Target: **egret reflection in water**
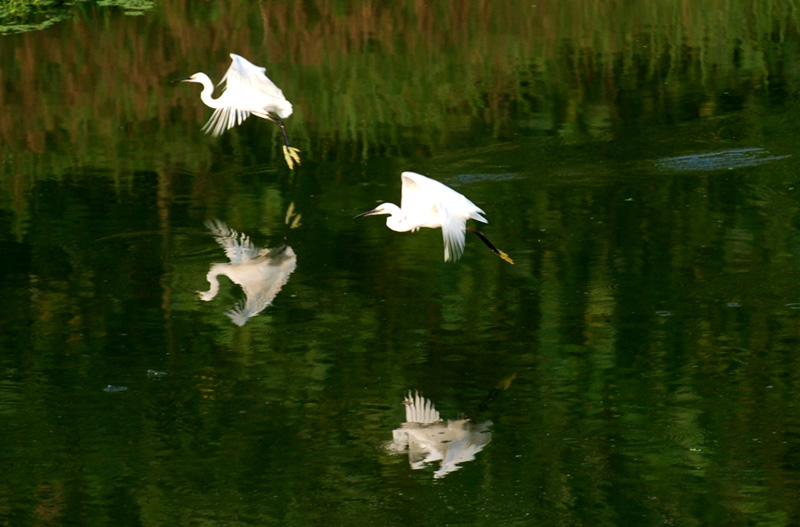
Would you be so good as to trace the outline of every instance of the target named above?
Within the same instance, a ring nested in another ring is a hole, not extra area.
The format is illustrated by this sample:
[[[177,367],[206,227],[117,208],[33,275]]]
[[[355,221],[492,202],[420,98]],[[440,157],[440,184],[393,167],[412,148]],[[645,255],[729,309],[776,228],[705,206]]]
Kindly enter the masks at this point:
[[[439,468],[434,473],[434,478],[441,478],[449,473],[461,469],[460,464],[474,460],[476,454],[482,450],[491,440],[490,421],[474,423],[469,419],[443,420],[431,401],[415,393],[408,392],[404,402],[406,406],[406,418],[399,428],[393,430],[393,439],[387,448],[392,452],[399,453],[408,452],[411,469],[424,469],[429,463],[440,462]]]
[[[241,286],[247,298],[225,314],[236,324],[242,326],[252,317],[260,313],[270,304],[286,282],[296,266],[296,256],[292,248],[285,244],[275,248],[261,248],[254,245],[246,234],[238,232],[219,220],[213,220],[205,222],[218,244],[224,249],[229,262],[213,263],[206,277],[210,285],[209,291],[197,291],[203,301],[211,301],[217,294],[220,288],[219,275],[225,275],[233,282]]]

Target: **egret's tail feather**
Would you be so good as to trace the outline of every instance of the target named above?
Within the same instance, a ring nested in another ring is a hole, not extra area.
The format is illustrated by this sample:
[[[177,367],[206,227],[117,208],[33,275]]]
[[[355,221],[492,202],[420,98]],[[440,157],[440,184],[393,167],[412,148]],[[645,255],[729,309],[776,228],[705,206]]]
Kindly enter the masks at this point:
[[[500,250],[495,246],[489,240],[483,233],[476,229],[472,227],[466,227],[467,231],[475,233],[483,242],[486,246],[498,255],[502,259],[510,264],[514,265],[513,259],[506,253]]]

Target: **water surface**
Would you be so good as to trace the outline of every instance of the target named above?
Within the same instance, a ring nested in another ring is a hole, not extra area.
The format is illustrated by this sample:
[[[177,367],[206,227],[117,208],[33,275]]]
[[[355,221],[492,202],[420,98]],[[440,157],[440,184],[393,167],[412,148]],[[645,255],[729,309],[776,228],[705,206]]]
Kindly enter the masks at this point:
[[[800,339],[800,202],[798,182],[798,15],[786,1],[729,2],[724,10],[670,1],[656,5],[544,2],[401,4],[320,2],[170,2],[137,8],[82,3],[18,22],[0,41],[0,309],[4,322],[0,331],[0,517],[7,525],[788,525],[800,523],[800,379],[797,349]],[[517,262],[509,266],[472,238],[458,263],[443,263],[440,232],[394,233],[379,218],[352,218],[383,201],[398,202],[404,169],[441,180],[485,209],[489,223],[482,230]],[[283,164],[278,127],[256,118],[214,140],[200,130],[212,111],[199,102],[199,86],[169,82],[201,70],[218,80],[234,51],[265,67],[296,108],[286,124],[304,162],[292,172]],[[289,248],[294,256],[292,271],[274,280],[269,301],[245,319],[228,316],[248,299],[244,289],[223,276],[214,300],[201,301],[212,265],[230,262],[206,222],[220,221],[261,248]],[[491,436],[455,471],[387,447],[406,419],[405,397],[418,391],[434,405],[442,420]],[[44,29],[19,31],[28,22]]]

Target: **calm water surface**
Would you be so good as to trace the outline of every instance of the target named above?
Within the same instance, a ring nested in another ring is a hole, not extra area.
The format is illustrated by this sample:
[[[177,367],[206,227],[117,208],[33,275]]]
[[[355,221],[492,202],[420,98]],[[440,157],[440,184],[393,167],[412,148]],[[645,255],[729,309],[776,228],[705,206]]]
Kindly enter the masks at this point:
[[[800,203],[800,39],[798,11],[781,1],[706,3],[659,2],[655,7],[601,2],[379,4],[326,1],[213,3],[188,0],[113,8],[89,3],[5,17],[0,45],[0,407],[0,525],[797,525],[800,521]],[[517,262],[511,267],[469,237],[462,261],[444,264],[440,232],[393,233],[380,218],[352,218],[384,201],[399,201],[402,170],[426,173],[465,194],[487,212],[484,232]],[[211,111],[199,101],[199,86],[169,82],[201,70],[219,80],[233,50],[263,66],[296,107],[286,126],[304,161],[293,173],[282,160],[278,127],[254,118],[215,140],[200,131]],[[251,295],[221,274],[219,293],[204,303],[209,269],[227,270],[225,251],[206,224],[211,219],[249,237],[255,247],[274,249],[258,271],[269,278]],[[433,403],[444,423],[413,432],[446,438],[432,444],[450,455],[443,462],[405,451],[392,439],[407,432],[405,397],[417,391]]]

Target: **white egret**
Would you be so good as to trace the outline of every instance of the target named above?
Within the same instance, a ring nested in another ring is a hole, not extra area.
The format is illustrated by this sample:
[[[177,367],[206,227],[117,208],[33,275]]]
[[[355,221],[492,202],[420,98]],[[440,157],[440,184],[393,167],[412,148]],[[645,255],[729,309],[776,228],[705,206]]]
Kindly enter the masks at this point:
[[[217,295],[220,286],[218,276],[225,275],[233,282],[241,286],[244,291],[246,298],[244,302],[238,304],[225,314],[236,324],[242,326],[252,317],[264,310],[273,300],[296,267],[296,255],[288,245],[270,249],[264,249],[254,246],[246,234],[238,232],[219,220],[205,222],[216,240],[224,249],[229,262],[213,264],[206,276],[210,286],[209,290],[204,292],[198,291],[199,297],[204,301],[210,301]]]
[[[491,440],[491,420],[476,424],[467,419],[443,421],[432,402],[416,393],[408,392],[404,402],[406,406],[406,418],[399,428],[393,430],[393,440],[388,446],[390,451],[398,453],[408,451],[409,462],[412,469],[423,469],[427,464],[439,461],[441,466],[434,473],[434,478],[440,478],[460,468],[460,464],[474,459],[476,454],[482,450]]]
[[[251,114],[274,122],[281,128],[284,143],[283,150],[285,159],[290,169],[294,169],[294,163],[300,163],[299,150],[290,145],[289,139],[282,119],[288,118],[293,112],[292,104],[286,99],[282,91],[265,74],[266,69],[255,65],[235,53],[230,53],[232,63],[219,84],[226,83],[219,98],[213,99],[214,85],[208,76],[201,71],[179,81],[200,83],[203,87],[200,99],[208,106],[215,110],[203,130],[215,137],[236,125],[240,124]]]
[[[465,244],[465,231],[473,232],[493,251],[506,261],[513,264],[513,260],[504,252],[496,248],[483,233],[471,227],[466,227],[466,221],[471,219],[486,223],[483,211],[463,195],[437,181],[413,172],[401,173],[402,186],[401,207],[391,203],[383,203],[376,208],[358,215],[356,217],[386,214],[390,215],[386,221],[387,227],[398,232],[416,231],[421,227],[442,229],[444,248],[444,261],[458,260],[463,253]]]

